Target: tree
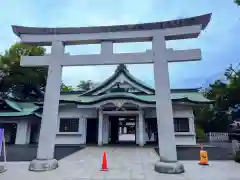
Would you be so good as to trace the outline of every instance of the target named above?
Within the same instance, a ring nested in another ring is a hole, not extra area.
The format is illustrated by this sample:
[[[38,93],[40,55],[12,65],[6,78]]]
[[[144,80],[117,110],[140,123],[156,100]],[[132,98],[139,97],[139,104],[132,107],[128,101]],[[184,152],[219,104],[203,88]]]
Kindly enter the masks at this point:
[[[69,86],[65,85],[62,81],[61,86],[61,91],[66,92],[73,91],[73,87],[71,86]]]
[[[225,75],[229,83],[228,82],[227,90],[228,102],[228,106],[233,108],[234,107],[239,104],[240,104],[240,94],[239,96],[240,88],[240,68],[237,69],[237,68],[234,69],[231,64],[231,66],[226,70]],[[240,63],[239,65],[238,68],[240,65]]]
[[[238,5],[240,5],[240,0],[235,0],[235,3]]]
[[[215,101],[215,102],[212,107],[208,106],[201,107],[195,109],[196,118],[196,122],[198,126],[202,127],[205,131],[228,131],[229,124],[231,123],[231,114],[230,110],[240,104],[240,98],[239,94],[240,90],[240,69],[231,67],[230,65],[230,67],[226,69],[224,74],[225,78],[225,81],[220,80],[216,80],[214,83],[210,84],[208,88],[206,89],[205,90],[204,94],[206,98],[210,99]]]
[[[87,91],[91,89],[93,85],[93,82],[91,80],[85,81],[81,80],[83,81],[79,81],[81,82],[77,85],[77,89],[80,90]]]
[[[12,45],[4,54],[0,56],[0,72],[1,70],[0,79],[1,77],[0,86],[0,90],[3,96],[10,92],[17,91],[15,90],[20,91],[24,93],[24,97],[28,96],[30,92],[34,91],[41,92],[38,90],[44,90],[46,84],[47,72],[47,68],[43,67],[21,67],[20,64],[20,58],[22,55],[35,56],[41,56],[45,54],[45,49],[41,47],[30,45],[19,43],[15,43],[17,44]]]

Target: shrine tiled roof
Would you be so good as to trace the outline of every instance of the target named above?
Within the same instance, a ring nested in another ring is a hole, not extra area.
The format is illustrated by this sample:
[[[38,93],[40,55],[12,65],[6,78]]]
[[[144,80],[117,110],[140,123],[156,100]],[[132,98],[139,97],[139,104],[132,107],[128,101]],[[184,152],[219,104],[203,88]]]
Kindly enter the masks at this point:
[[[15,116],[25,116],[34,115],[34,112],[40,108],[40,107],[31,102],[24,102],[12,100],[6,99],[8,100],[4,100],[9,107],[11,107],[13,111],[11,112],[0,112],[0,117]]]
[[[114,74],[98,86],[84,93],[82,91],[70,92],[62,92],[60,96],[60,104],[64,104],[69,103],[83,105],[93,105],[100,102],[108,100],[121,99],[131,100],[145,104],[156,104],[155,94],[155,90],[149,86],[145,84],[130,74],[125,65],[121,64],[117,68]],[[13,116],[29,116],[34,115],[41,118],[41,113],[36,110],[42,109],[43,102],[32,102],[24,100],[20,100],[12,97],[11,98],[3,100],[12,110],[12,112],[0,112],[0,117]],[[201,93],[196,89],[171,89],[171,96],[172,102],[184,102],[193,104],[212,103],[212,101],[205,98],[202,93]],[[126,80],[135,87],[139,88],[138,93],[124,92],[118,92],[105,91],[108,86],[108,90],[112,88],[112,84],[117,81],[120,76],[122,77],[125,76]]]
[[[110,93],[98,96],[86,96],[66,95],[61,95],[61,100],[66,102],[69,101],[69,102],[74,101],[77,103],[84,104],[92,104],[97,102],[102,101],[109,99],[120,98],[131,99],[147,103],[154,103],[156,102],[155,97],[155,95],[137,95],[129,93],[125,93],[123,92],[121,93]],[[176,93],[175,91],[175,93],[171,93],[171,97],[172,101],[178,101],[176,100],[183,101],[188,101],[194,103],[208,103],[212,102],[212,101],[205,98],[201,93],[197,92],[180,92]]]
[[[155,104],[155,95],[138,95],[127,93],[121,92],[123,93],[111,93],[98,96],[81,96],[78,94],[65,94],[61,95],[60,100],[60,104],[63,103],[72,103],[77,104],[88,105],[92,104],[111,99],[127,99],[143,103],[150,104]],[[12,100],[5,100],[5,102],[14,110],[11,112],[0,112],[0,117],[13,116],[27,116],[32,115],[41,116],[37,110],[42,107],[43,102],[36,103],[34,102],[27,102],[16,100],[18,101]],[[195,104],[204,103],[204,104],[208,103],[212,103],[212,101],[205,98],[201,93],[192,91],[188,92],[186,91],[184,92],[182,88],[180,91],[181,92],[177,92],[171,93],[171,98],[173,102],[186,102]]]
[[[109,85],[115,80],[122,74],[128,79],[135,84],[140,87],[146,90],[147,91],[151,92],[151,94],[154,94],[155,90],[151,87],[147,85],[143,82],[136,78],[131,74],[129,72],[125,64],[119,64],[114,74],[107,79],[96,87],[82,94],[83,95],[91,95]]]

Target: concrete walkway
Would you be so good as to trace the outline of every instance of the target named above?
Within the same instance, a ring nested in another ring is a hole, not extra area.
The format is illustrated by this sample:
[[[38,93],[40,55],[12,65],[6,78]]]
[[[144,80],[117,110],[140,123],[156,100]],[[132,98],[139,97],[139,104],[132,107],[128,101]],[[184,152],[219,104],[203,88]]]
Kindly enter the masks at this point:
[[[206,167],[199,166],[196,161],[183,161],[186,171],[184,174],[178,175],[157,174],[153,169],[154,164],[158,159],[152,148],[126,147],[123,148],[119,147],[116,148],[112,147],[88,147],[69,156],[59,161],[60,167],[54,171],[48,172],[28,172],[28,162],[12,162],[8,164],[8,171],[4,173],[0,174],[0,180],[43,180],[41,179],[50,180],[82,180],[95,179],[104,180],[102,179],[121,180],[131,179],[138,180],[157,180],[161,179],[168,180],[211,180],[215,179],[222,180],[240,180],[240,165],[235,163],[232,161],[218,161],[210,162],[210,166]],[[102,153],[106,151],[108,160],[109,172],[100,172]]]

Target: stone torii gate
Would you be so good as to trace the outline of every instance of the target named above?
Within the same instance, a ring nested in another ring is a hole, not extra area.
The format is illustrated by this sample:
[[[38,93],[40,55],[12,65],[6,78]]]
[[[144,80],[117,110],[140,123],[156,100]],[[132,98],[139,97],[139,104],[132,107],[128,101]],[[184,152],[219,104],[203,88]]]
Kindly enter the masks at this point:
[[[168,62],[174,62],[193,61],[201,59],[201,49],[181,50],[166,49],[165,40],[175,40],[191,38],[197,38],[200,34],[201,30],[205,29],[211,18],[211,13],[206,15],[170,21],[141,24],[137,24],[113,26],[85,27],[75,28],[42,28],[34,27],[12,26],[14,33],[20,38],[22,43],[28,43],[42,46],[51,46],[51,55],[39,56],[22,56],[21,62],[21,66],[48,66],[48,75],[45,93],[43,113],[37,154],[37,158],[30,163],[29,170],[38,171],[44,171],[54,169],[58,167],[58,162],[54,158],[54,149],[57,126],[62,72],[62,66],[108,65],[113,65],[122,63],[127,64],[154,63],[154,69],[156,105],[160,157],[160,161],[154,165],[157,172],[170,173],[180,173],[184,172],[184,166],[177,161],[177,157],[175,140],[173,119],[172,104],[170,94],[170,88],[168,66]],[[145,41],[152,41],[152,49],[145,52],[135,53],[113,53],[113,43],[128,42],[142,42]],[[64,52],[64,45],[75,45],[78,44],[101,44],[101,54],[77,55],[69,55]],[[98,125],[102,126],[101,121]]]

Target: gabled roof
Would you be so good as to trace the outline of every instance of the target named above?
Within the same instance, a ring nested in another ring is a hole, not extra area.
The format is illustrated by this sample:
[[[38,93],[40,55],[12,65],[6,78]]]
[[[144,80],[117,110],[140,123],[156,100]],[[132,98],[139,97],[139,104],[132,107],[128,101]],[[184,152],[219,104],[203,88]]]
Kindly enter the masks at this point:
[[[87,105],[92,105],[99,102],[107,100],[120,99],[126,99],[147,104],[156,104],[155,94],[155,90],[131,75],[124,64],[120,64],[117,68],[114,74],[97,87],[84,93],[80,91],[70,92],[61,93],[60,100],[60,104],[72,103],[76,104]],[[13,109],[13,112],[0,112],[0,117],[27,116],[34,115],[41,118],[41,112],[39,112],[43,104],[43,102],[34,103],[36,102],[25,101],[17,99],[10,98],[5,100],[6,104]],[[207,103],[213,103],[213,101],[207,99],[196,89],[171,89],[171,98],[173,102],[184,102],[196,104]],[[111,90],[112,86],[120,80],[120,76],[124,77],[124,81],[126,81],[135,88],[136,88],[142,93],[120,92],[112,92],[107,90]]]
[[[81,96],[78,94],[69,94],[61,95],[60,100],[60,104],[71,103],[85,105],[90,105],[103,101],[111,99],[126,99],[135,101],[147,104],[155,104],[156,101],[154,93],[153,95],[135,95],[135,94],[120,92],[122,93],[110,93],[97,96]],[[17,100],[5,100],[6,102],[7,103],[17,111],[9,112],[0,112],[0,117],[25,116],[36,115],[37,117],[41,117],[41,113],[37,112],[41,107],[43,103],[43,102],[36,103],[32,102],[25,102]],[[175,89],[171,94],[171,98],[173,102],[184,102],[196,104],[202,104],[213,103],[213,101],[207,99],[200,93],[193,89]]]
[[[155,95],[137,95],[129,93],[121,92],[119,93],[110,93],[97,96],[81,96],[67,95],[61,96],[61,101],[63,102],[67,102],[71,103],[74,102],[78,104],[83,104],[87,105],[92,104],[103,101],[111,99],[129,99],[146,103],[154,104],[156,102]],[[189,102],[197,104],[202,103],[212,103],[213,101],[206,99],[201,93],[194,91],[186,91],[184,92],[182,91],[178,92],[171,93],[171,97],[172,101],[180,101]]]
[[[139,89],[143,92],[147,94],[154,94],[155,90],[130,74],[125,64],[119,64],[114,74],[98,86],[82,94],[83,95],[96,95],[101,94],[96,92],[101,92],[104,88],[110,85],[122,75],[135,87]]]

